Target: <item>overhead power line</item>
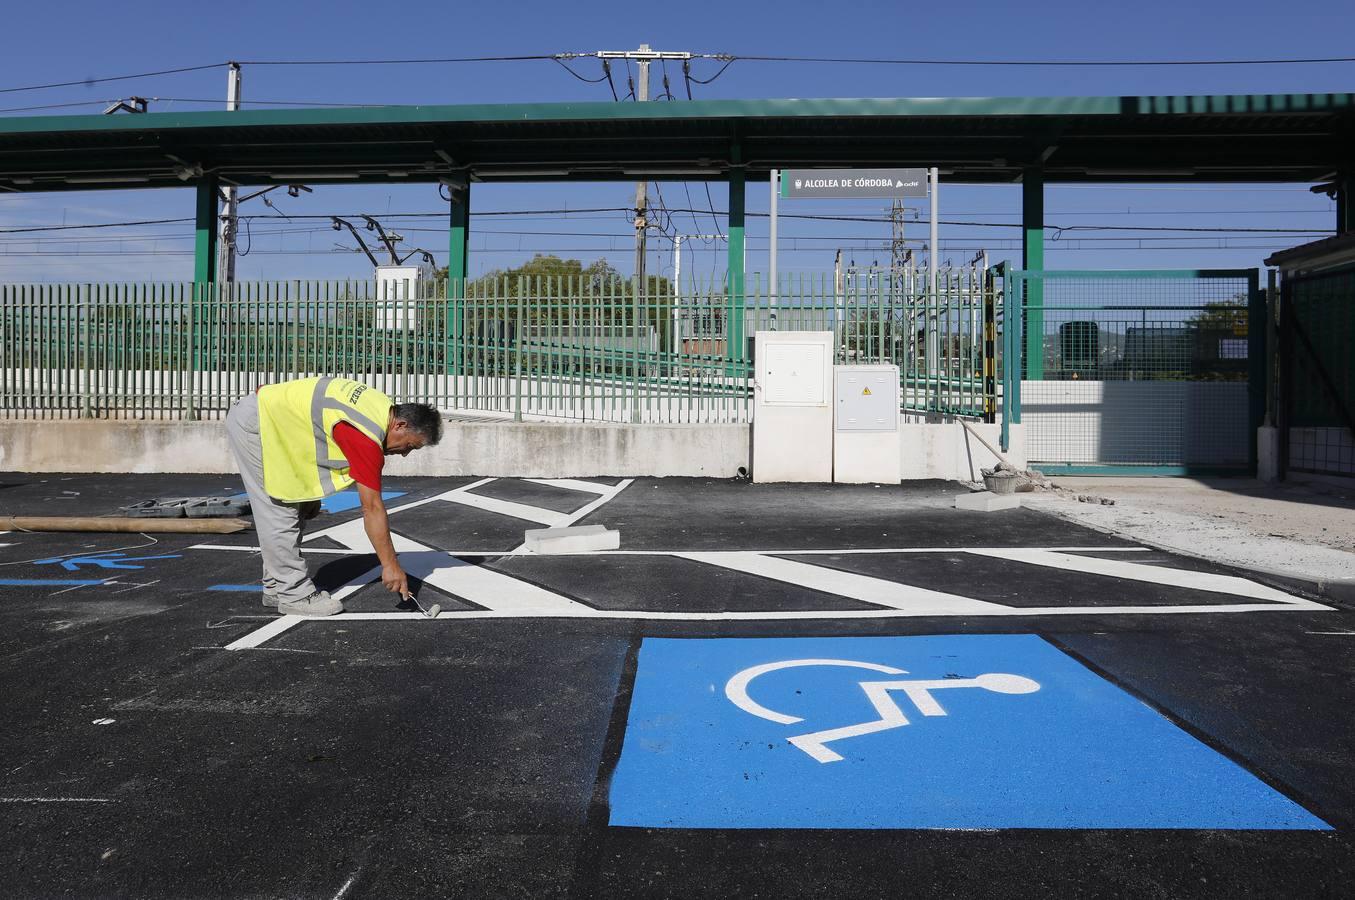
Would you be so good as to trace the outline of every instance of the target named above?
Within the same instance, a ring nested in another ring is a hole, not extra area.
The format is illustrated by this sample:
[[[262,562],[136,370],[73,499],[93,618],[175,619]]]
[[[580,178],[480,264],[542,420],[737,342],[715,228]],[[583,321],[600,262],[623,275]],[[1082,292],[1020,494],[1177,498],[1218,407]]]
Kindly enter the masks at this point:
[[[742,55],[734,54],[732,61],[886,65],[991,67],[1128,67],[1282,65],[1342,63],[1355,62],[1355,57],[1279,58],[1209,60],[1002,60],[899,58],[808,57]]]
[[[226,66],[226,62],[215,63],[133,74],[83,79],[79,80],[18,87],[0,88],[0,94],[87,85],[161,76],[214,69]]]
[[[1275,234],[1328,234],[1332,229],[1217,226],[1146,226],[1097,224],[1061,225],[1045,222],[1043,227],[1057,233],[1088,231],[1118,231],[1160,233]],[[109,228],[164,224],[180,224],[196,221],[190,217],[167,219],[69,225],[32,226],[0,229],[0,234],[13,234]],[[479,216],[563,214],[574,212],[628,212],[630,207],[610,207],[573,210],[546,210],[490,211],[473,214]],[[803,214],[781,214],[778,218],[817,221],[887,223],[887,218],[867,216],[846,216]],[[242,220],[331,220],[334,214],[297,214],[284,216],[273,214],[255,214],[238,217]],[[1025,227],[1021,223],[962,220],[944,220],[941,225],[1014,229]],[[382,218],[420,218],[445,217],[445,212],[423,213],[387,213]],[[665,208],[665,214],[682,213],[686,214],[703,213],[707,210],[688,208]],[[748,212],[747,217],[766,218],[768,213]],[[724,211],[716,210],[715,215],[726,215]],[[358,212],[345,215],[363,215]]]
[[[333,60],[240,60],[240,65],[263,66],[341,66],[364,65],[411,65],[535,61],[566,59],[571,58],[576,54],[533,54],[527,55],[465,57],[435,58],[379,59]]]

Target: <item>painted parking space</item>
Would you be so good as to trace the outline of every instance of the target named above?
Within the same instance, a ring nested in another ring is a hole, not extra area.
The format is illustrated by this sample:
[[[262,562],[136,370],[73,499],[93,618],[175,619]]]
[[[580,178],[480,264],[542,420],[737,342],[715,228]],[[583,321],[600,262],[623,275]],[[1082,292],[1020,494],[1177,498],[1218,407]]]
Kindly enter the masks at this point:
[[[837,638],[705,639],[646,639],[642,645],[622,750],[610,791],[610,824],[653,828],[918,829],[1200,829],[1327,830],[1330,825],[1136,698],[1033,634]]]

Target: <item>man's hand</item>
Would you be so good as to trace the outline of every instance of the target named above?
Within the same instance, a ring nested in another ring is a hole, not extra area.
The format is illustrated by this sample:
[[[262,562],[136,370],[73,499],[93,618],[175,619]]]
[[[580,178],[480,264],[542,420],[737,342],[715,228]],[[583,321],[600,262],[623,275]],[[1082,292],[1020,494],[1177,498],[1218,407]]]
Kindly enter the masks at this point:
[[[403,597],[409,593],[407,578],[406,574],[397,562],[382,566],[382,584],[389,590]]]

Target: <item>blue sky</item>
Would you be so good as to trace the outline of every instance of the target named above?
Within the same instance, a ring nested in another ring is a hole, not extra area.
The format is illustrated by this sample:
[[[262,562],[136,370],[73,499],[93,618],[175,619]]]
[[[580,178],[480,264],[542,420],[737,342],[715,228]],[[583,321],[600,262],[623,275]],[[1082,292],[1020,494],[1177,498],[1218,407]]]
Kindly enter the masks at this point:
[[[1005,59],[1199,59],[1349,56],[1353,19],[1348,0],[1262,4],[1256,0],[1116,3],[969,3],[960,8],[889,3],[590,3],[410,3],[395,5],[299,2],[238,2],[224,6],[158,2],[86,3],[22,4],[6,9],[7,48],[0,60],[0,89],[236,60],[294,60],[519,55],[636,47],[759,55]],[[1355,64],[1202,67],[1020,68],[837,65],[737,62],[712,84],[694,87],[697,98],[1084,95],[1321,92],[1352,90]],[[583,84],[549,61],[455,65],[365,66],[245,66],[244,99],[330,103],[472,103],[610,99],[606,84]],[[1303,185],[1050,186],[1045,203],[1050,225],[1093,224],[1330,229],[1333,205]],[[167,280],[191,278],[191,223],[33,236],[0,234],[0,281]],[[472,274],[515,265],[535,252],[607,259],[629,272],[633,253],[627,216],[619,213],[497,217],[473,221]],[[1050,268],[1205,267],[1257,266],[1271,250],[1309,240],[1306,236],[1231,236],[1112,241],[1062,238],[1049,244]],[[241,279],[365,277],[371,267],[343,236],[311,221],[253,223],[239,271]],[[0,195],[0,229],[192,216],[192,190]],[[276,203],[285,214],[375,214],[406,237],[406,247],[423,246],[445,259],[444,205],[433,187],[332,187]],[[0,114],[99,113],[101,102],[135,94],[154,98],[152,110],[221,108],[224,68],[155,78],[0,94],[0,109],[80,102],[90,106]],[[836,247],[862,265],[884,257],[887,224],[782,221],[782,271],[830,271]],[[475,211],[623,207],[633,202],[632,185],[477,186]],[[1019,187],[943,184],[941,218],[1017,223]],[[992,260],[1019,257],[1014,229],[943,227],[941,256],[959,262],[986,248]],[[685,243],[683,272],[722,273],[724,260],[717,242]],[[884,215],[885,202],[797,201],[781,211]],[[659,190],[670,207],[706,206],[705,188],[665,182]],[[749,227],[749,270],[766,269],[766,219],[752,218]],[[673,232],[704,235],[715,228],[709,215],[676,215]],[[671,272],[671,241],[656,237],[649,270]],[[749,212],[767,210],[766,185],[749,185]],[[724,185],[713,185],[714,206],[725,207]],[[598,63],[580,59],[575,68],[595,76]],[[681,75],[672,67],[672,88],[682,95]],[[256,199],[242,213],[269,213]],[[701,78],[715,74],[714,63],[696,67]],[[925,237],[921,221],[908,235]]]

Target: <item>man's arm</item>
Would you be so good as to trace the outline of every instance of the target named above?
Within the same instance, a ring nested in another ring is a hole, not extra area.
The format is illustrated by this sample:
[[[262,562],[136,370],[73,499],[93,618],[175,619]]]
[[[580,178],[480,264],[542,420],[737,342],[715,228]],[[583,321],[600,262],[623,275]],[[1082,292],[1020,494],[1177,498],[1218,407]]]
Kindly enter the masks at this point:
[[[399,564],[390,534],[386,509],[380,492],[359,483],[357,487],[363,512],[364,528],[382,566],[382,582],[387,589],[402,596],[408,592],[407,576]]]

